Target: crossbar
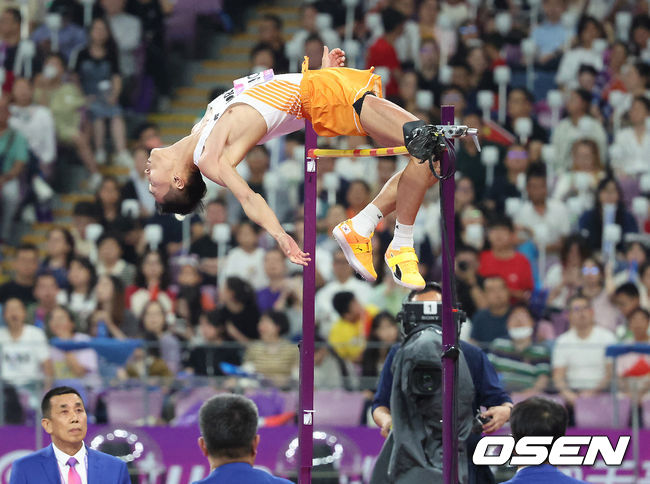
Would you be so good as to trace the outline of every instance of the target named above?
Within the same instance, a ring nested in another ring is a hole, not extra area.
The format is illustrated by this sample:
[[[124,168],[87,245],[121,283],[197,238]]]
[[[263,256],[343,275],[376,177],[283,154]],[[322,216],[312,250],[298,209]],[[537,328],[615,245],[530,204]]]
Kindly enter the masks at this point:
[[[328,158],[351,157],[375,157],[390,156],[408,154],[407,148],[404,146],[398,146],[398,147],[363,149],[351,149],[347,150],[339,149],[310,149],[307,155],[311,158],[319,157]]]

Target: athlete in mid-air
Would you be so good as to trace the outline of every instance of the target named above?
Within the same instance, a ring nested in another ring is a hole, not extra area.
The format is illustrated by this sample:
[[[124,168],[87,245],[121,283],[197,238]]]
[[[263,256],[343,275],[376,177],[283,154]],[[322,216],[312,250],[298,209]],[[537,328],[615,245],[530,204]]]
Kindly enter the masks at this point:
[[[413,224],[425,193],[436,181],[429,164],[422,161],[439,159],[445,147],[443,136],[434,126],[428,125],[400,107],[382,98],[381,78],[372,71],[344,68],[345,54],[340,48],[330,51],[325,46],[321,70],[308,70],[306,57],[301,73],[276,75],[269,70],[234,81],[234,87],[211,102],[202,120],[196,124],[189,135],[168,147],[153,150],[145,171],[150,181],[150,190],[163,212],[185,214],[192,212],[200,203],[207,190],[202,175],[230,190],[241,204],[247,216],[273,236],[281,249],[293,263],[306,265],[311,259],[284,230],[273,212],[262,197],[251,189],[235,169],[250,149],[271,139],[303,128],[305,119],[310,120],[319,136],[370,135],[378,144],[388,147],[406,144],[411,160],[407,167],[393,176],[374,200],[356,216],[339,224],[332,232],[352,266],[365,280],[374,281],[377,277],[372,261],[371,237],[376,226],[384,216],[396,209],[397,215],[394,237],[385,254],[385,259],[397,283],[411,289],[423,289],[425,282],[418,270],[418,262],[413,243]]]

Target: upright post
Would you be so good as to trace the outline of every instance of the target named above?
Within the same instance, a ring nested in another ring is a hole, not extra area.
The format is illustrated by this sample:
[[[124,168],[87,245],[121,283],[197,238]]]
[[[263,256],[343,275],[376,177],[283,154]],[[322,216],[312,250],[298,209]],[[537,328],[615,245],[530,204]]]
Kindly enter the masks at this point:
[[[310,254],[311,260],[303,270],[303,308],[302,341],[300,345],[299,434],[299,449],[300,455],[299,484],[311,484],[311,474],[313,451],[314,351],[315,321],[315,249],[316,241],[317,157],[309,158],[309,150],[317,148],[317,136],[310,122],[305,121],[305,156],[304,179],[304,251]]]
[[[457,484],[458,479],[457,439],[456,432],[455,401],[455,380],[457,361],[453,348],[457,345],[457,334],[452,305],[452,277],[455,277],[454,260],[455,255],[454,218],[454,203],[455,181],[453,176],[441,181],[441,222],[446,223],[446,232],[442,234],[442,320],[443,332],[442,336],[443,348],[443,420],[442,424],[443,436],[443,484]],[[441,125],[454,125],[454,106],[444,105],[441,108]],[[452,161],[446,151],[441,162],[441,173],[449,173]]]

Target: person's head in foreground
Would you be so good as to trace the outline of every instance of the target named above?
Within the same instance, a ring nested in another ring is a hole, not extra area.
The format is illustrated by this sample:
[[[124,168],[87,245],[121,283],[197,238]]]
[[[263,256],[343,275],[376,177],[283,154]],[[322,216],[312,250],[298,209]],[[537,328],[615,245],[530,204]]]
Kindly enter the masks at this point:
[[[58,449],[71,456],[78,452],[87,433],[87,416],[83,400],[77,390],[68,386],[54,387],[44,395],[41,405],[42,417],[41,423],[44,430],[51,436],[52,442]]]
[[[149,180],[149,190],[154,197],[162,213],[173,213],[186,215],[196,210],[205,194],[207,189],[201,173],[198,168],[193,162],[193,150],[196,143],[192,143],[193,136],[191,135],[182,139],[170,147],[153,149],[146,164],[145,173]]]
[[[202,406],[199,413],[199,424],[201,435],[198,440],[198,444],[202,452],[208,459],[212,470],[224,464],[239,462],[254,464],[260,438],[257,433],[258,419],[258,413],[256,405],[249,399],[241,395],[229,394],[220,394],[206,401]]]
[[[553,442],[559,438],[565,435],[568,422],[568,414],[564,406],[551,400],[540,397],[532,397],[514,405],[510,419],[511,434],[517,442],[523,437],[538,436],[549,436],[553,437]],[[547,446],[550,453],[552,443]]]

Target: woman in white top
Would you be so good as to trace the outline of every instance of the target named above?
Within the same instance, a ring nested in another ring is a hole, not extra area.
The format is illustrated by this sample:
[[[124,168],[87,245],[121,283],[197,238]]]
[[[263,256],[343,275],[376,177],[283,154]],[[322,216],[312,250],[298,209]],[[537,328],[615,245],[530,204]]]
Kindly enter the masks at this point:
[[[571,148],[571,152],[572,166],[570,171],[563,172],[558,176],[553,193],[553,198],[557,200],[565,201],[569,198],[575,196],[584,196],[588,197],[589,205],[593,205],[593,198],[597,185],[604,175],[603,168],[598,147],[593,139],[583,138],[576,141]]]
[[[615,133],[614,145],[616,146],[616,155],[613,157],[612,162],[617,176],[635,177],[642,174],[650,172],[650,138],[646,124],[646,120],[650,112],[650,100],[643,96],[636,96],[633,101],[628,113],[628,117],[630,122],[630,126],[622,129]]]
[[[593,66],[599,73],[603,68],[603,62],[602,55],[593,50],[593,44],[596,39],[605,37],[605,33],[601,23],[593,17],[587,16],[580,17],[577,27],[577,45],[563,55],[559,65],[556,77],[556,83],[564,87],[573,88],[578,86],[577,77],[580,66],[585,64]]]

